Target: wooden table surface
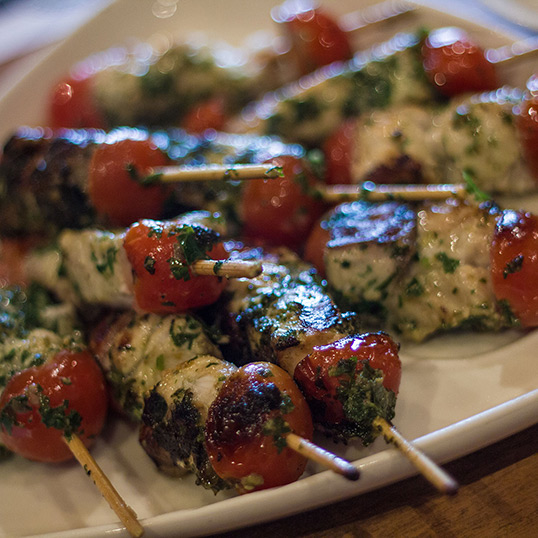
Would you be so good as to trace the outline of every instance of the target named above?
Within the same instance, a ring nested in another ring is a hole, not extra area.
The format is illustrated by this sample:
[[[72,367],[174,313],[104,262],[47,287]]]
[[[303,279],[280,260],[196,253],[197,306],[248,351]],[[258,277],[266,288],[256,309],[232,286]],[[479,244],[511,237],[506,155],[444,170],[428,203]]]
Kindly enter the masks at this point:
[[[496,537],[538,537],[538,424],[515,435],[444,466],[460,482],[460,491],[454,496],[444,496],[438,493],[421,477],[414,477],[393,485],[341,502],[292,517],[219,535],[224,538],[309,537],[315,538],[390,537],[441,537],[445,538]]]

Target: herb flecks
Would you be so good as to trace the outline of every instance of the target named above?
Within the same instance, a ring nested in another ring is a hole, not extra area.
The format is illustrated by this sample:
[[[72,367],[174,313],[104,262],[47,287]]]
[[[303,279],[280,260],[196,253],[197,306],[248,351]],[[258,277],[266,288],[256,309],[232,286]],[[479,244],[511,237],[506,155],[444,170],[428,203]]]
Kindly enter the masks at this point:
[[[508,262],[507,262],[503,271],[503,278],[505,279],[511,274],[513,274],[522,270],[524,259],[524,255],[519,255],[514,258]]]

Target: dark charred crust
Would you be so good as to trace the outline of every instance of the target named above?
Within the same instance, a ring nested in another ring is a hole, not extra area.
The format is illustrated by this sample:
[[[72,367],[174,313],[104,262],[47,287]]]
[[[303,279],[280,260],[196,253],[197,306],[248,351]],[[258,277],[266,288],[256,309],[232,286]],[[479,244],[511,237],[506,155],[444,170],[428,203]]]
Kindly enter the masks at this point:
[[[399,156],[390,163],[381,165],[368,173],[365,179],[380,184],[418,184],[427,182],[423,174],[421,164],[412,159],[409,155],[404,154]]]
[[[274,383],[257,381],[235,374],[228,380],[211,406],[208,419],[208,441],[215,445],[228,448],[240,445],[260,433],[270,413],[280,408],[282,401],[282,394],[279,389]]]
[[[206,488],[216,491],[229,487],[227,483],[218,477],[210,464],[204,444],[204,426],[199,412],[193,404],[191,392],[182,390],[176,392],[170,405],[154,388],[146,400],[142,417],[142,426],[140,432],[140,442],[144,449],[159,468],[168,474],[178,474],[178,469],[187,469],[192,471],[196,474],[197,482]]]

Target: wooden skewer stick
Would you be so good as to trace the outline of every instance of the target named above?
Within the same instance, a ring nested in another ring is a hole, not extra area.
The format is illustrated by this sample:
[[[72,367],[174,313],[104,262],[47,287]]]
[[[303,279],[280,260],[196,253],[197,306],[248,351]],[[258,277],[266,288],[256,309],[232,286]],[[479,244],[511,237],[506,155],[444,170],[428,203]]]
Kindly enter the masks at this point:
[[[538,36],[531,36],[531,37],[517,41],[510,45],[503,46],[495,49],[490,49],[485,51],[486,58],[492,63],[503,65],[524,59],[538,54]]]
[[[131,535],[135,537],[140,537],[144,534],[144,530],[142,526],[139,522],[135,513],[125,502],[111,483],[81,440],[77,435],[73,434],[68,440],[65,436],[64,441],[71,451],[74,456],[85,470],[110,506],[114,511]]]
[[[158,167],[150,169],[148,175],[140,181],[146,184],[158,183],[205,181],[240,180],[257,179],[274,179],[280,177],[282,173],[281,168],[271,163],[265,163],[261,164],[244,164],[226,165],[212,164],[196,166],[185,165]]]
[[[262,273],[263,267],[261,261],[235,260],[226,259],[222,260],[207,259],[209,260],[199,260],[193,263],[190,267],[197,276],[218,276],[228,278],[254,278]]]
[[[293,433],[286,434],[286,442],[288,447],[309,459],[323,465],[334,472],[343,476],[349,480],[358,480],[360,473],[358,469],[351,463],[307,440]]]
[[[367,182],[361,185],[338,185],[325,187],[321,194],[325,202],[330,203],[336,203],[359,200],[370,201],[402,200],[409,201],[434,200],[442,200],[456,196],[464,196],[467,192],[467,186],[464,184],[429,184],[425,185],[417,184],[400,185],[384,184],[375,184],[371,182]]]
[[[442,493],[452,495],[458,491],[459,485],[452,477],[432,460],[401,435],[396,428],[382,417],[376,417],[373,422],[373,426],[379,429],[387,442],[392,444],[402,452],[407,457],[426,479]]]

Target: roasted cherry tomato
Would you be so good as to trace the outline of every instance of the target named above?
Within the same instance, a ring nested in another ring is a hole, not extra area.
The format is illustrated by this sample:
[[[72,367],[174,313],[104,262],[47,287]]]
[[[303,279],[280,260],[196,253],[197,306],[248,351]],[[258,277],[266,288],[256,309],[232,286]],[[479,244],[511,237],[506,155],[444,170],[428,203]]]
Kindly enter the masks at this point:
[[[325,268],[324,255],[327,243],[328,243],[331,237],[330,231],[324,226],[324,218],[322,217],[313,227],[306,243],[303,256],[305,260],[313,265],[319,274],[323,277],[325,276]]]
[[[158,218],[161,214],[165,203],[170,193],[170,189],[162,184],[144,185],[138,180],[143,178],[151,167],[166,166],[169,162],[168,157],[149,140],[133,140],[128,139],[109,144],[102,144],[95,150],[90,163],[88,186],[90,199],[97,212],[107,217],[111,225],[127,226],[142,218]]]
[[[505,300],[523,327],[533,327],[538,325],[538,217],[530,214],[506,209],[498,220],[490,250],[491,267],[494,292],[498,300]]]
[[[298,65],[301,74],[306,74],[318,68],[336,61],[342,61],[350,59],[353,53],[347,34],[343,31],[335,20],[319,9],[311,9],[306,11],[293,14],[283,20],[285,34],[290,40],[291,44],[290,51]]]
[[[343,394],[345,387],[352,387],[355,383],[355,378],[364,368],[366,363],[372,369],[381,371],[382,377],[382,386],[397,395],[401,378],[401,364],[398,354],[398,346],[389,336],[383,333],[369,333],[360,335],[346,337],[327,345],[317,347],[298,364],[294,373],[294,377],[311,405],[315,416],[323,422],[330,424],[337,424],[350,418],[343,406]]]
[[[106,128],[106,122],[93,97],[92,84],[92,79],[89,77],[84,78],[68,77],[57,83],[52,92],[49,111],[49,126],[53,128]]]
[[[461,30],[453,27],[449,27],[431,31],[422,47],[423,65],[426,73],[430,80],[442,95],[450,97],[466,92],[475,92],[492,90],[498,87],[497,74],[494,66],[486,57],[484,51]]]
[[[186,131],[193,133],[202,133],[208,129],[213,129],[218,131],[223,130],[228,117],[225,100],[222,96],[216,96],[194,106],[186,115],[182,120],[181,125]]]
[[[248,181],[245,185],[241,203],[241,213],[244,224],[244,234],[249,239],[270,245],[283,245],[293,248],[297,248],[303,244],[312,226],[321,214],[324,208],[323,204],[316,197],[317,183],[313,176],[306,168],[302,160],[292,156],[283,156],[270,160],[277,166],[282,167],[283,176],[275,179],[264,179]]]
[[[352,176],[352,165],[356,123],[356,119],[351,119],[344,122],[324,143],[323,148],[326,163],[325,182],[330,185],[347,184],[353,183]]]
[[[520,112],[517,118],[517,125],[526,162],[534,178],[538,183],[538,95],[534,95],[524,100],[520,108]]]
[[[0,399],[0,413],[1,419],[0,441],[10,450],[32,460],[47,462],[58,462],[70,459],[73,456],[63,440],[64,434],[67,438],[70,433],[76,433],[88,447],[100,432],[104,424],[107,413],[107,394],[105,381],[102,372],[90,353],[86,351],[76,352],[64,350],[56,355],[50,362],[24,370],[14,375],[8,383]]]
[[[305,470],[306,459],[286,446],[286,434],[292,432],[306,439],[312,440],[313,426],[309,408],[297,386],[284,370],[273,364],[260,362],[245,365],[227,379],[217,397],[211,405],[206,423],[205,442],[210,461],[219,476],[236,484],[238,490],[242,493],[284,485],[298,479]]]
[[[124,247],[135,276],[134,292],[137,305],[141,310],[156,313],[164,313],[181,312],[214,303],[218,298],[226,285],[225,279],[215,276],[195,276],[190,266],[195,261],[206,258],[218,260],[226,259],[228,255],[217,234],[206,228],[195,226],[178,225],[147,220],[133,224],[127,232],[124,242]]]

